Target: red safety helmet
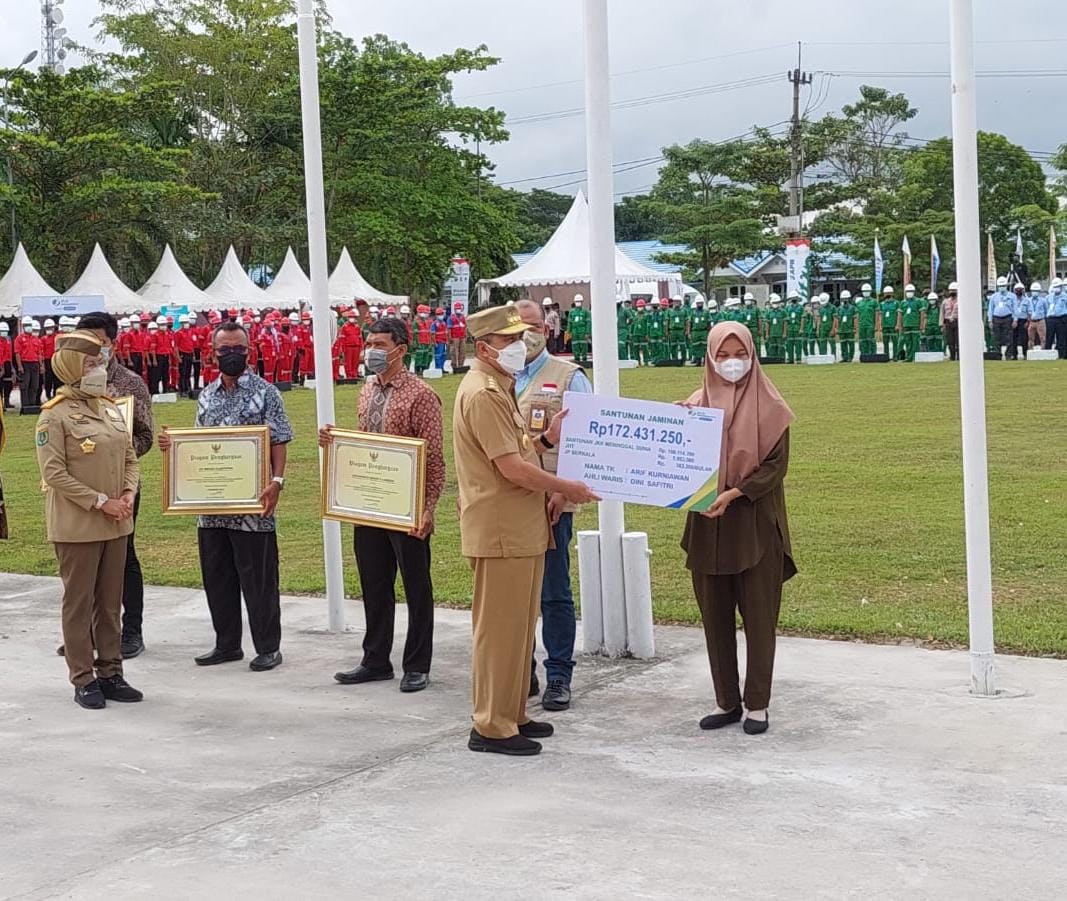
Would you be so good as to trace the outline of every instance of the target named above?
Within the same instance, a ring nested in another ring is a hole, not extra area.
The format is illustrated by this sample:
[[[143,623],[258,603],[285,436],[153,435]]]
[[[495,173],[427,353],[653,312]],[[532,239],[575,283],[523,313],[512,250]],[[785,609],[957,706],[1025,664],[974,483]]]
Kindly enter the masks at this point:
[[[235,308],[230,308],[228,311],[228,316],[235,317],[239,315],[239,310]]]
[[[663,307],[669,307],[671,301],[667,298],[661,298],[660,302],[660,306]]]
[[[311,315],[309,311],[305,310],[300,315],[301,320],[308,321],[312,319]]]
[[[638,299],[635,305],[637,309],[644,309],[646,305],[645,299]]]
[[[423,304],[417,305],[417,312],[420,314],[424,313],[429,314],[430,312],[430,306]]]
[[[463,306],[462,302],[456,302],[454,305],[454,310],[458,312],[462,312],[463,308]]]
[[[209,322],[212,324],[219,324],[221,321],[221,314],[217,311],[211,311],[208,316]]]
[[[443,315],[445,314],[445,310],[443,308],[439,307],[436,310],[436,315]]]

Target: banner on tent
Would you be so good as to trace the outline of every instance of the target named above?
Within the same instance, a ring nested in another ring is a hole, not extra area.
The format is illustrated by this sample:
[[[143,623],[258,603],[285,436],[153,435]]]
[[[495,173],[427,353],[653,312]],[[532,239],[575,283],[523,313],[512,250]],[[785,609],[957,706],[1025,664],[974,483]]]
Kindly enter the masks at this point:
[[[105,298],[101,295],[66,296],[58,295],[48,296],[22,296],[22,315],[36,317],[79,316],[92,312],[106,310]]]
[[[811,240],[800,238],[787,240],[785,257],[786,265],[786,281],[787,297],[794,294],[804,298],[808,297],[809,278],[808,273],[808,261],[811,251]]]
[[[167,305],[161,308],[160,313],[165,316],[169,315],[176,318],[188,314],[190,311],[188,305],[174,306]]]
[[[445,282],[443,294],[443,301],[449,313],[453,312],[455,303],[462,303],[464,315],[468,312],[470,286],[470,266],[469,261],[463,258],[453,258],[452,263],[451,275]]]

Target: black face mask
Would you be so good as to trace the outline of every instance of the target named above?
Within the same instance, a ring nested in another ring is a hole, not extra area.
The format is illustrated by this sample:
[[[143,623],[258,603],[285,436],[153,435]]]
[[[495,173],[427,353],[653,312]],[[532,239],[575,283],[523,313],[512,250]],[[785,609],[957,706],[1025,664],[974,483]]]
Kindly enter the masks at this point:
[[[224,348],[218,351],[219,367],[222,373],[228,376],[234,377],[242,375],[247,368],[248,350],[242,347]]]

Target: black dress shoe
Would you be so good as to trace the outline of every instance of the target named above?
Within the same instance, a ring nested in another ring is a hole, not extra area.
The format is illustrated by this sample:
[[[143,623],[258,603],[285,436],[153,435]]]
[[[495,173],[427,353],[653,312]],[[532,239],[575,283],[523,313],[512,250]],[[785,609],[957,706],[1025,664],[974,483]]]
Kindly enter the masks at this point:
[[[56,648],[56,654],[61,657],[65,657],[65,645],[61,644]]]
[[[506,739],[493,739],[484,737],[472,729],[469,737],[468,746],[471,751],[493,753],[511,756],[533,756],[541,753],[542,745],[519,734]]]
[[[402,677],[399,688],[401,692],[408,693],[412,693],[421,691],[427,688],[429,684],[429,678],[427,673],[407,672]]]
[[[706,730],[716,730],[740,722],[742,717],[742,709],[740,705],[732,711],[720,714],[711,714],[702,718],[699,724],[701,729]]]
[[[123,635],[121,642],[121,654],[124,659],[132,659],[144,652],[145,646],[141,635],[137,634],[131,634],[127,635]]]
[[[758,720],[751,718],[745,718],[743,725],[744,732],[749,735],[758,735],[767,732],[769,728],[769,718],[764,720]]]
[[[257,655],[250,663],[249,668],[253,671],[260,672],[272,670],[282,664],[283,658],[280,651],[275,651]]]
[[[74,697],[75,702],[80,706],[86,709],[103,709],[106,705],[106,700],[99,681],[94,680],[89,683],[75,688]]]
[[[526,738],[533,739],[540,739],[552,736],[554,732],[554,728],[550,723],[533,721],[532,720],[524,724],[520,724],[518,727],[520,735]]]
[[[571,701],[571,691],[569,685],[561,681],[550,681],[542,699],[542,705],[545,710],[552,711],[561,711],[569,709]]]
[[[532,673],[531,678],[530,685],[528,693],[528,697],[536,697],[540,692],[540,685],[536,673]]]
[[[335,673],[334,678],[339,684],[359,684],[377,681],[388,681],[394,678],[394,670],[373,670],[361,664],[352,670]]]
[[[242,660],[244,655],[242,649],[230,650],[227,651],[216,648],[210,652],[199,656],[195,658],[195,663],[200,666],[211,666],[229,662],[233,662]]]
[[[128,684],[121,674],[109,677],[102,677],[98,680],[104,697],[108,700],[126,703],[139,702],[143,700],[143,693]]]

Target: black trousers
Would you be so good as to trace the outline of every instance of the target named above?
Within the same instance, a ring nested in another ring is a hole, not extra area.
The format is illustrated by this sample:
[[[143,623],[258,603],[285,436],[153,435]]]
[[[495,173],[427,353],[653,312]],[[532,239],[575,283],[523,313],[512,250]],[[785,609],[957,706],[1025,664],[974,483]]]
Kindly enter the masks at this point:
[[[959,325],[958,320],[946,320],[943,325],[945,341],[950,353],[950,358],[953,362],[959,359]]]
[[[420,540],[400,532],[378,528],[357,526],[354,531],[354,549],[362,587],[366,621],[366,632],[363,644],[364,654],[362,665],[373,670],[384,671],[393,669],[390,658],[393,645],[396,601],[395,584],[398,568],[402,579],[407,603],[409,623],[403,658],[403,672],[429,673],[433,647],[434,613],[430,539]]]
[[[40,378],[40,364],[36,362],[23,362],[22,367],[22,374],[20,380],[20,390],[21,406],[26,407],[40,405],[40,393],[41,389]]]
[[[134,531],[127,537],[127,549],[124,578],[122,605],[122,636],[138,636],[142,634],[144,600],[144,586],[142,570],[136,553],[135,542],[136,522],[139,510],[141,496],[139,487],[134,502]]]
[[[140,353],[130,353],[130,363],[129,368],[139,376],[143,378],[145,376],[144,365],[144,356]]]
[[[178,389],[180,393],[187,395],[191,393],[191,377],[193,365],[193,353],[181,353],[179,363],[179,385]]]
[[[216,648],[226,651],[241,649],[242,642],[242,624],[241,599],[243,594],[248,614],[249,627],[257,654],[271,653],[279,649],[281,637],[279,576],[276,532],[247,532],[218,528],[199,528],[198,541],[202,578],[216,636]]]
[[[5,362],[0,370],[0,402],[5,410],[10,407],[10,396],[12,392],[14,384],[14,377],[12,364],[9,362]]]
[[[197,391],[200,387],[200,383],[202,363],[201,356],[198,354],[194,356],[192,364],[191,381],[191,385],[192,391]]]
[[[1020,320],[1015,325],[1010,358],[1017,359],[1016,348],[1021,348],[1023,359],[1026,359],[1028,348],[1029,350],[1029,338],[1028,321]]]
[[[44,395],[46,399],[52,399],[55,395],[58,388],[58,383],[52,369],[51,359],[45,359],[43,362],[43,385]]]
[[[1046,332],[1045,349],[1051,349],[1056,348],[1060,359],[1067,359],[1067,316],[1049,316],[1046,322]]]
[[[1015,359],[1017,354],[1014,345],[1014,337],[1012,325],[1012,319],[1009,315],[1002,317],[994,317],[992,321],[992,329],[994,337],[994,342],[998,351],[1004,347],[1006,350],[1006,355],[1007,359]]]

